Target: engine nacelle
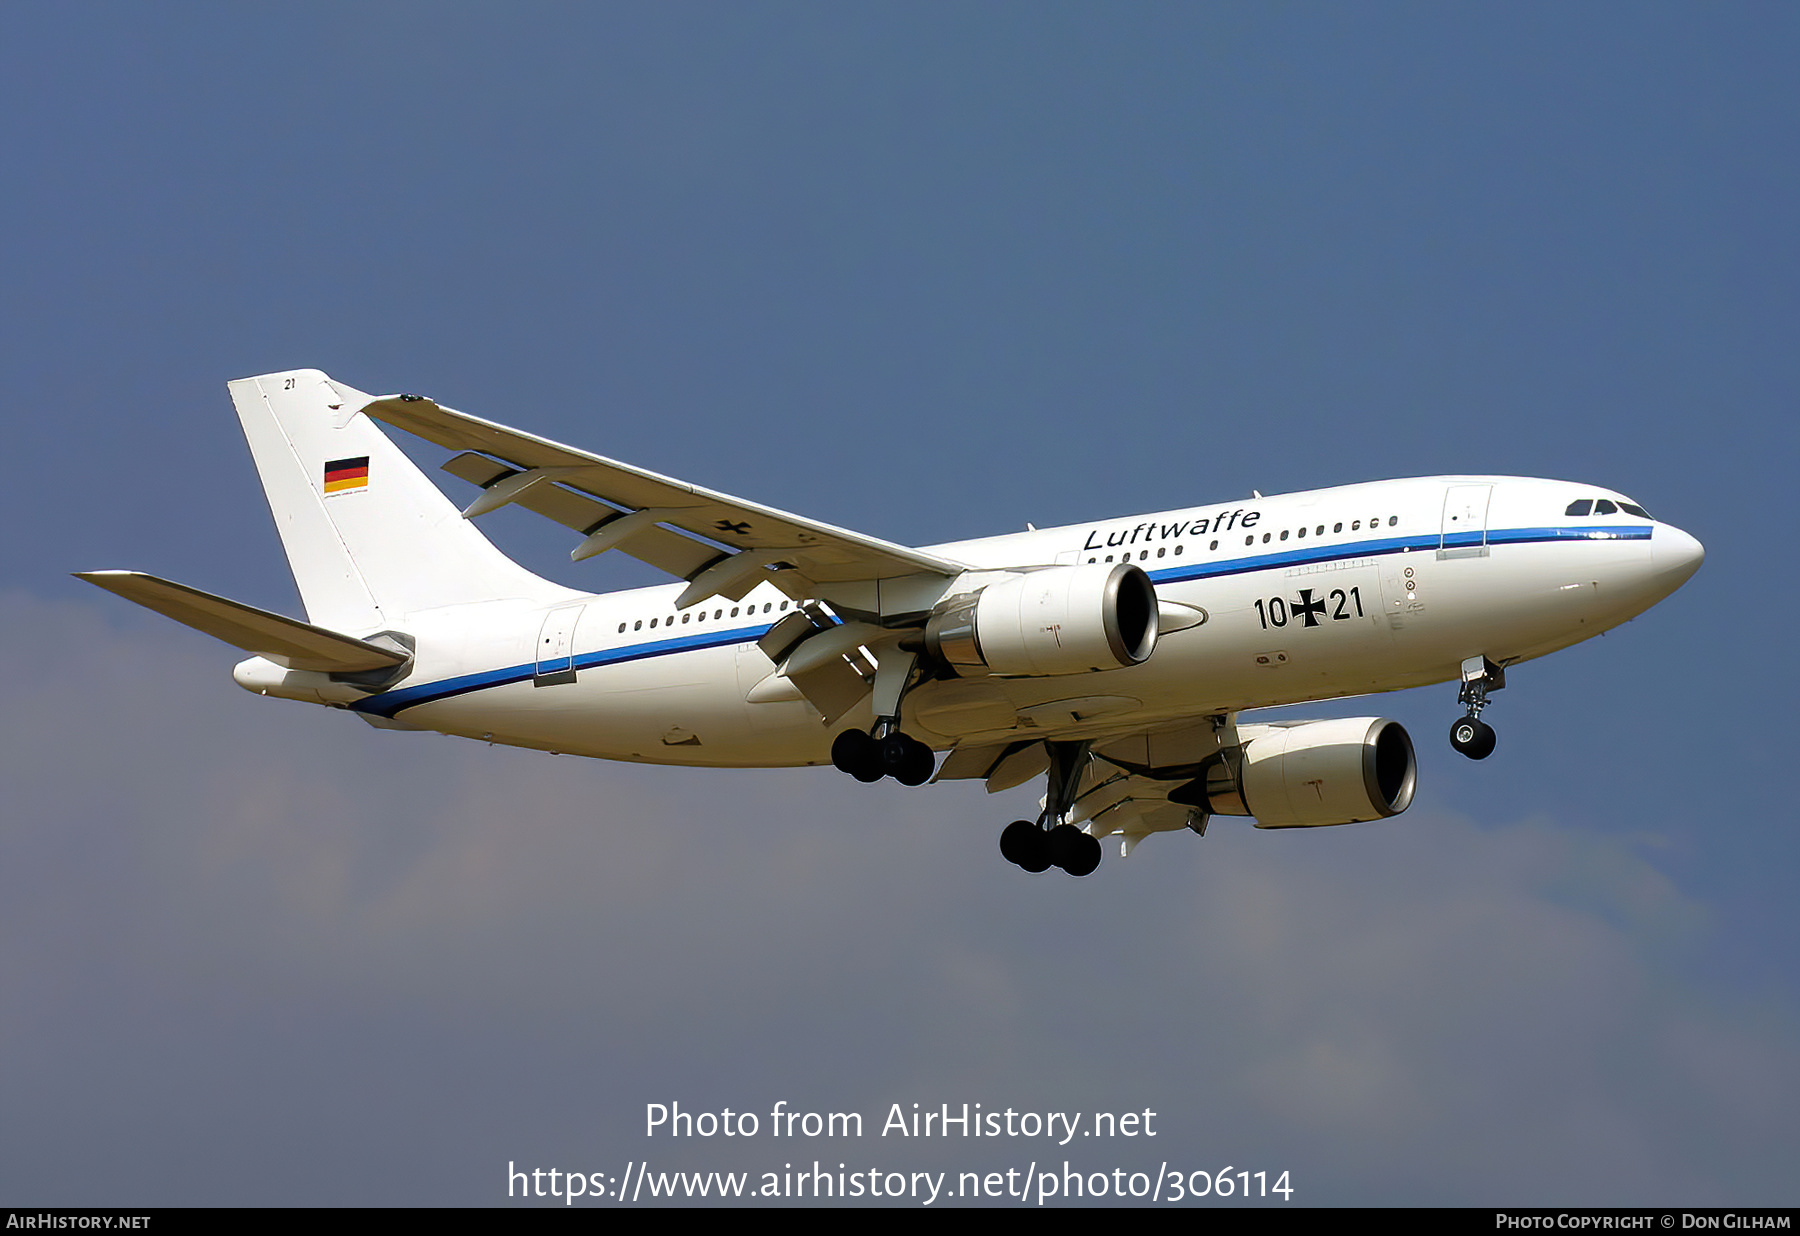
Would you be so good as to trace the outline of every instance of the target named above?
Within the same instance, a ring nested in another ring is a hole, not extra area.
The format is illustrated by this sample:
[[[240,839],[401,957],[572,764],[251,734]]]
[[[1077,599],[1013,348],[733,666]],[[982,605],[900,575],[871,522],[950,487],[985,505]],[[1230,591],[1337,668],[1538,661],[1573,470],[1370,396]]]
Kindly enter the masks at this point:
[[[942,604],[925,626],[927,652],[958,669],[1024,676],[1052,676],[1128,667],[1148,660],[1156,644],[1158,605],[1154,587],[1141,567],[1122,563],[1051,567],[990,585]]]
[[[1172,800],[1228,815],[1253,815],[1259,828],[1312,827],[1361,822],[1396,815],[1409,807],[1416,783],[1416,760],[1410,738],[1402,726],[1390,719],[1363,717],[1264,727],[1244,726],[1253,735],[1239,746],[1219,753],[1196,780],[1170,796]]]

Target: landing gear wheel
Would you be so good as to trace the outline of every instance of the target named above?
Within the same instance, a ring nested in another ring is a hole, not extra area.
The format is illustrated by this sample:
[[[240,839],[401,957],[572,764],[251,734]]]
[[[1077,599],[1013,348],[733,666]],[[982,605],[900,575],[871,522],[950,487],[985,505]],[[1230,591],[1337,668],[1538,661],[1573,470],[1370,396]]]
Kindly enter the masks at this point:
[[[895,779],[908,786],[922,785],[930,779],[935,770],[935,757],[930,747],[920,741],[909,739],[908,752],[899,769],[893,773]]]
[[[832,748],[832,761],[835,767],[865,783],[871,783],[880,779],[885,773],[880,751],[874,740],[862,730],[852,729],[841,732],[834,740]]]
[[[1032,821],[1018,820],[1009,825],[1002,833],[1000,848],[1004,858],[1029,872],[1041,873],[1051,865],[1049,841],[1045,832]]]
[[[894,775],[903,767],[908,757],[910,740],[902,733],[895,731],[875,742],[884,773]]]
[[[1065,823],[1057,826],[1049,831],[1048,836],[1051,862],[1072,874],[1085,874],[1094,867],[1081,867],[1088,857],[1085,843],[1094,841],[1074,825]],[[1098,865],[1098,856],[1094,855],[1094,866]]]
[[[894,731],[874,743],[882,772],[909,786],[917,786],[929,780],[935,768],[935,757],[927,745],[898,731]]]
[[[1069,849],[1060,865],[1070,876],[1081,877],[1091,874],[1099,866],[1102,856],[1102,847],[1097,839],[1085,833],[1078,833],[1077,838],[1071,842]]]
[[[1496,747],[1496,735],[1494,730],[1471,713],[1455,722],[1450,731],[1450,742],[1454,749],[1470,759],[1479,760],[1487,758]]]
[[[850,729],[839,733],[834,739],[831,750],[832,764],[840,771],[850,775],[863,762],[865,749],[871,744],[868,736],[859,730]]]

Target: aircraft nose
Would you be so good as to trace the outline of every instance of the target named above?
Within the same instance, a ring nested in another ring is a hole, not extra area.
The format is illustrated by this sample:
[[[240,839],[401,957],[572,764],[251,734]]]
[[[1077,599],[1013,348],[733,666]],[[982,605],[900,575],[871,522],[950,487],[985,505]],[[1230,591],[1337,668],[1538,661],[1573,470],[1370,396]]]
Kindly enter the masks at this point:
[[[1698,540],[1681,529],[1665,524],[1657,524],[1652,541],[1652,556],[1653,568],[1661,583],[1671,591],[1679,587],[1699,569],[1705,557],[1704,547]]]

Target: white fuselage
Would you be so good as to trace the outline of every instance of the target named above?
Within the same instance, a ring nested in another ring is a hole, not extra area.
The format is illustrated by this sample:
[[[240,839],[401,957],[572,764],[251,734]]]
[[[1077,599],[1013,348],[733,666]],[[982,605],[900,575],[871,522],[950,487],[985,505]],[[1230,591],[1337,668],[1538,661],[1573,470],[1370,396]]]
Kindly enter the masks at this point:
[[[1024,736],[1086,737],[1246,709],[1399,689],[1454,679],[1466,658],[1482,656],[1501,666],[1566,647],[1626,621],[1675,590],[1700,564],[1699,543],[1677,528],[1625,512],[1580,516],[1565,513],[1579,498],[1625,503],[1621,495],[1586,484],[1505,477],[1437,477],[1362,484],[930,547],[931,552],[972,566],[953,593],[1029,568],[1129,560],[1149,574],[1161,603],[1191,625],[1167,622],[1148,661],[1130,668],[1051,677],[974,676],[925,682],[906,695],[906,731],[938,748]],[[767,583],[734,603],[720,597],[677,611],[680,583],[558,602],[488,601],[408,614],[417,657],[405,682],[379,694],[344,703],[374,719],[504,743],[612,759],[711,766],[784,766],[828,763],[835,732],[873,721],[868,703],[830,725],[782,679],[756,641],[796,603]]]

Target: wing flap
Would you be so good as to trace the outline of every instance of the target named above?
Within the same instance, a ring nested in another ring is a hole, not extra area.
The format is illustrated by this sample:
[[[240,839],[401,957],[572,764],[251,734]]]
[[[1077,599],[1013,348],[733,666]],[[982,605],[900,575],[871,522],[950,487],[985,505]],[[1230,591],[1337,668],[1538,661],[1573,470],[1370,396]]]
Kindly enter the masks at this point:
[[[192,628],[291,669],[349,673],[388,669],[408,661],[408,654],[233,601],[148,574],[129,571],[75,572],[78,577]]]

